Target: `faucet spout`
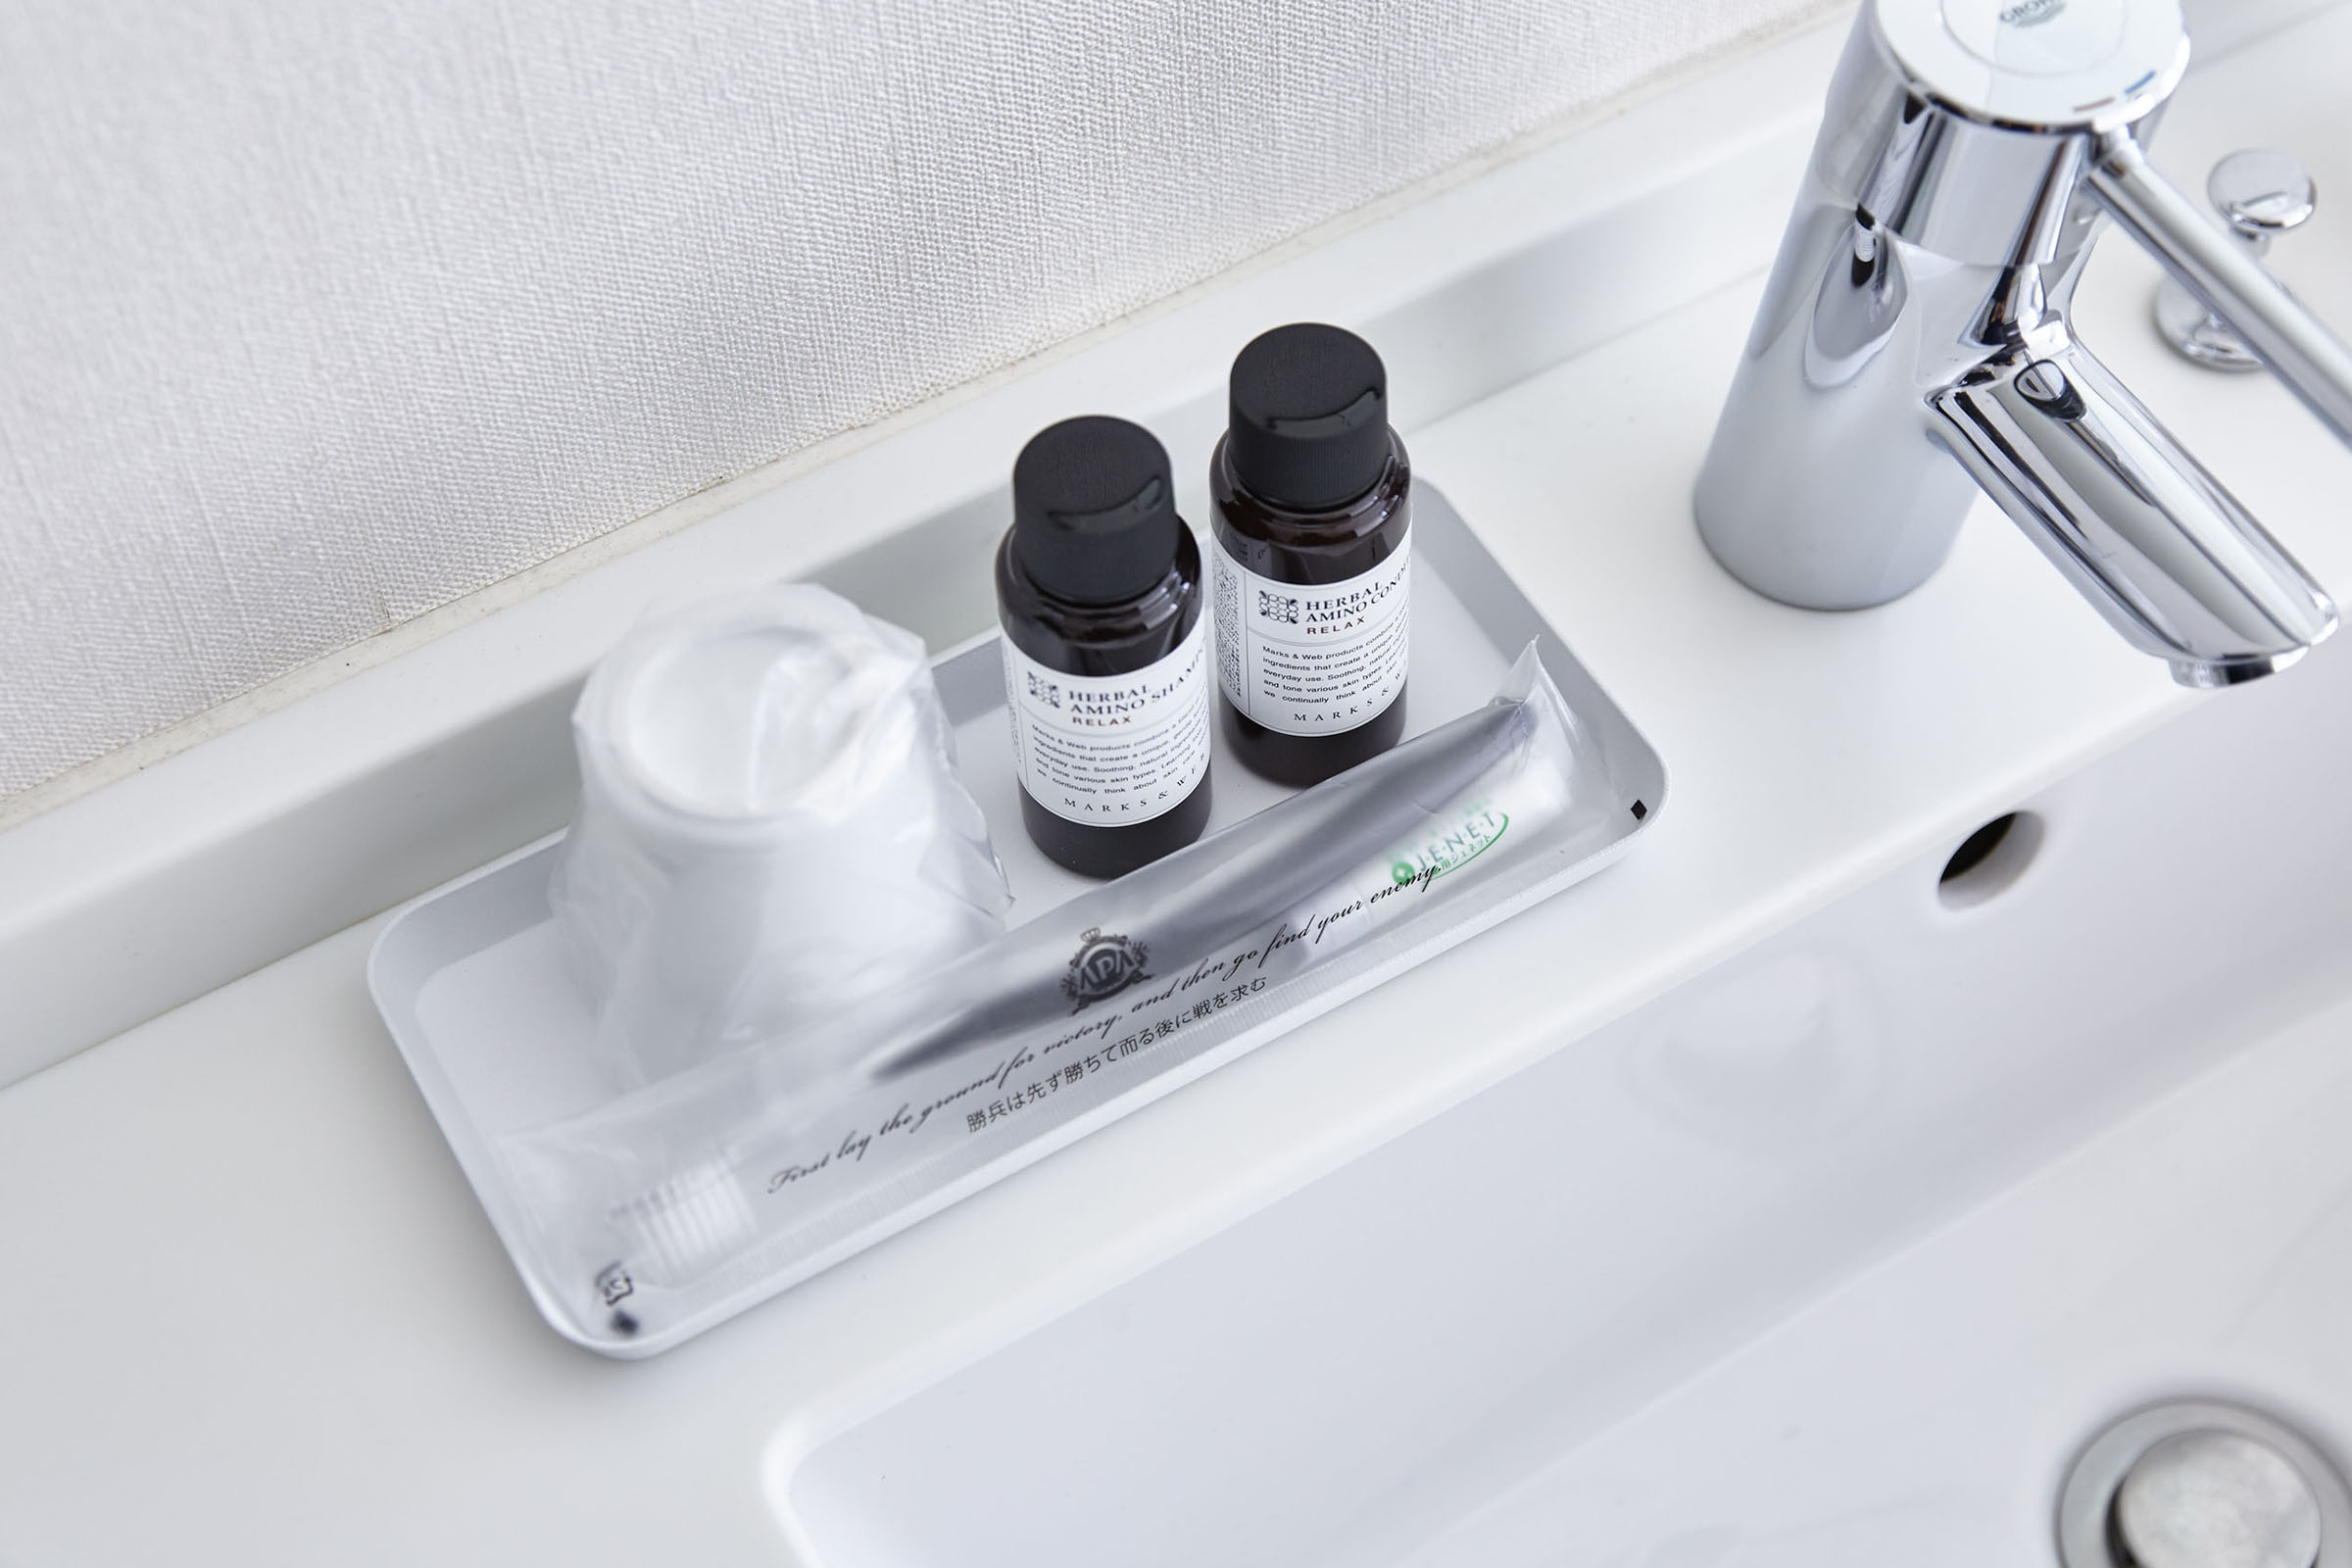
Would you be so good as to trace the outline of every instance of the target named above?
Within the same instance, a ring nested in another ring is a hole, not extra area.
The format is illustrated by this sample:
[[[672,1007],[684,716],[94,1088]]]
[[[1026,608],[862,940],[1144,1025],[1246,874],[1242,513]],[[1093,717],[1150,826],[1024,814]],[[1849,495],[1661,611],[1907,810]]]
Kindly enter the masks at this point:
[[[1982,363],[1933,399],[1940,442],[2110,623],[2137,648],[2166,660],[2181,683],[2204,688],[2233,684],[2281,668],[2335,629],[2338,612],[2327,595],[2219,482],[2178,443],[2089,352],[2052,327],[2033,344]]]

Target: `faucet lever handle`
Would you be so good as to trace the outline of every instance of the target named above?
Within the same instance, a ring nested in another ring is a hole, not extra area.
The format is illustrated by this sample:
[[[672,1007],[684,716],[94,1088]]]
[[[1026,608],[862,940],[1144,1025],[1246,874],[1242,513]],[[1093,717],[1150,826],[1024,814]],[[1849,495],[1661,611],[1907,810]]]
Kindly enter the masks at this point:
[[[2314,214],[2317,190],[2307,170],[2290,155],[2265,149],[2247,149],[2230,154],[2213,167],[2206,191],[2221,219],[2257,260],[2268,255],[2274,237],[2298,227]],[[2168,275],[2157,289],[2153,314],[2159,333],[2180,355],[2210,369],[2242,372],[2266,368],[2260,357],[2223,317],[2210,309],[2176,278]]]
[[[2110,131],[2099,136],[2086,179],[2089,190],[2125,230],[2160,261],[2198,301],[2227,320],[2263,363],[2340,439],[2352,445],[2352,352],[2299,303],[2264,269],[2234,232],[2224,232],[2209,221],[2192,201],[2155,172],[2129,131]]]

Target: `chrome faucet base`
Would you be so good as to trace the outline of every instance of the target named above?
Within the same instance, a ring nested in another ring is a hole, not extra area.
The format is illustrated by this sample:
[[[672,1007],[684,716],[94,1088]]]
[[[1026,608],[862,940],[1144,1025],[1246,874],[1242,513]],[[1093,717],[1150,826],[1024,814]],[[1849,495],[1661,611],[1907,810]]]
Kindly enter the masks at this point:
[[[2115,216],[2333,427],[2352,438],[2352,358],[2246,255],[2148,170],[2138,145],[2187,63],[2178,0],[1868,0],[1831,86],[1823,129],[1693,497],[1698,530],[1718,562],[1759,593],[1806,609],[1857,609],[1898,598],[1937,569],[1979,489],[1990,496],[2119,631],[2193,686],[2232,685],[2285,665],[2335,628],[2336,609],[2307,574],[2074,336],[2068,318],[2075,285],[2102,219]]]

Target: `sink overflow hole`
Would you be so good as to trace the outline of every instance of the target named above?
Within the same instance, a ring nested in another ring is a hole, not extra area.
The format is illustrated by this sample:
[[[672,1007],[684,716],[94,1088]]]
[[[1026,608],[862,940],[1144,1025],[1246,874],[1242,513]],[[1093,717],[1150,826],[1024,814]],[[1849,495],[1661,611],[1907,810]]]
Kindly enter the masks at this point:
[[[1953,853],[1938,875],[1937,899],[1948,908],[1962,908],[1981,904],[2006,890],[2022,874],[2037,851],[2042,835],[2042,820],[2033,812],[2009,812],[1988,821],[1970,834]]]

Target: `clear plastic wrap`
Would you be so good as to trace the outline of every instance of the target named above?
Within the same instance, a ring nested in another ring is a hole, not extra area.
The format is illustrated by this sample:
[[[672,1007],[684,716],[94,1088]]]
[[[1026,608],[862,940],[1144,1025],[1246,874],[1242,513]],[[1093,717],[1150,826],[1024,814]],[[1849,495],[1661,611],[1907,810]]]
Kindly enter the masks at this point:
[[[956,1196],[939,1174],[969,1162],[974,1142],[1036,1137],[1046,1117],[1080,1128],[1133,1078],[1138,1055],[1197,1058],[1204,1067],[1257,1027],[1298,1014],[1332,974],[1409,960],[1415,934],[1444,928],[1470,905],[1507,906],[1521,888],[1616,839],[1621,808],[1576,717],[1530,648],[1493,703],[1153,864],[1087,893],[880,999],[746,1045],[567,1119],[501,1137],[497,1147],[553,1273],[625,1294],[628,1330],[681,1321],[855,1237],[859,1219]]]
[[[921,641],[816,586],[778,584],[661,613],[642,622],[592,673],[573,715],[583,793],[549,892],[575,972],[597,1010],[597,1046],[621,1084],[647,1084],[757,1042],[793,1038],[1001,937],[1008,895],[980,812],[955,770],[951,738]]]

